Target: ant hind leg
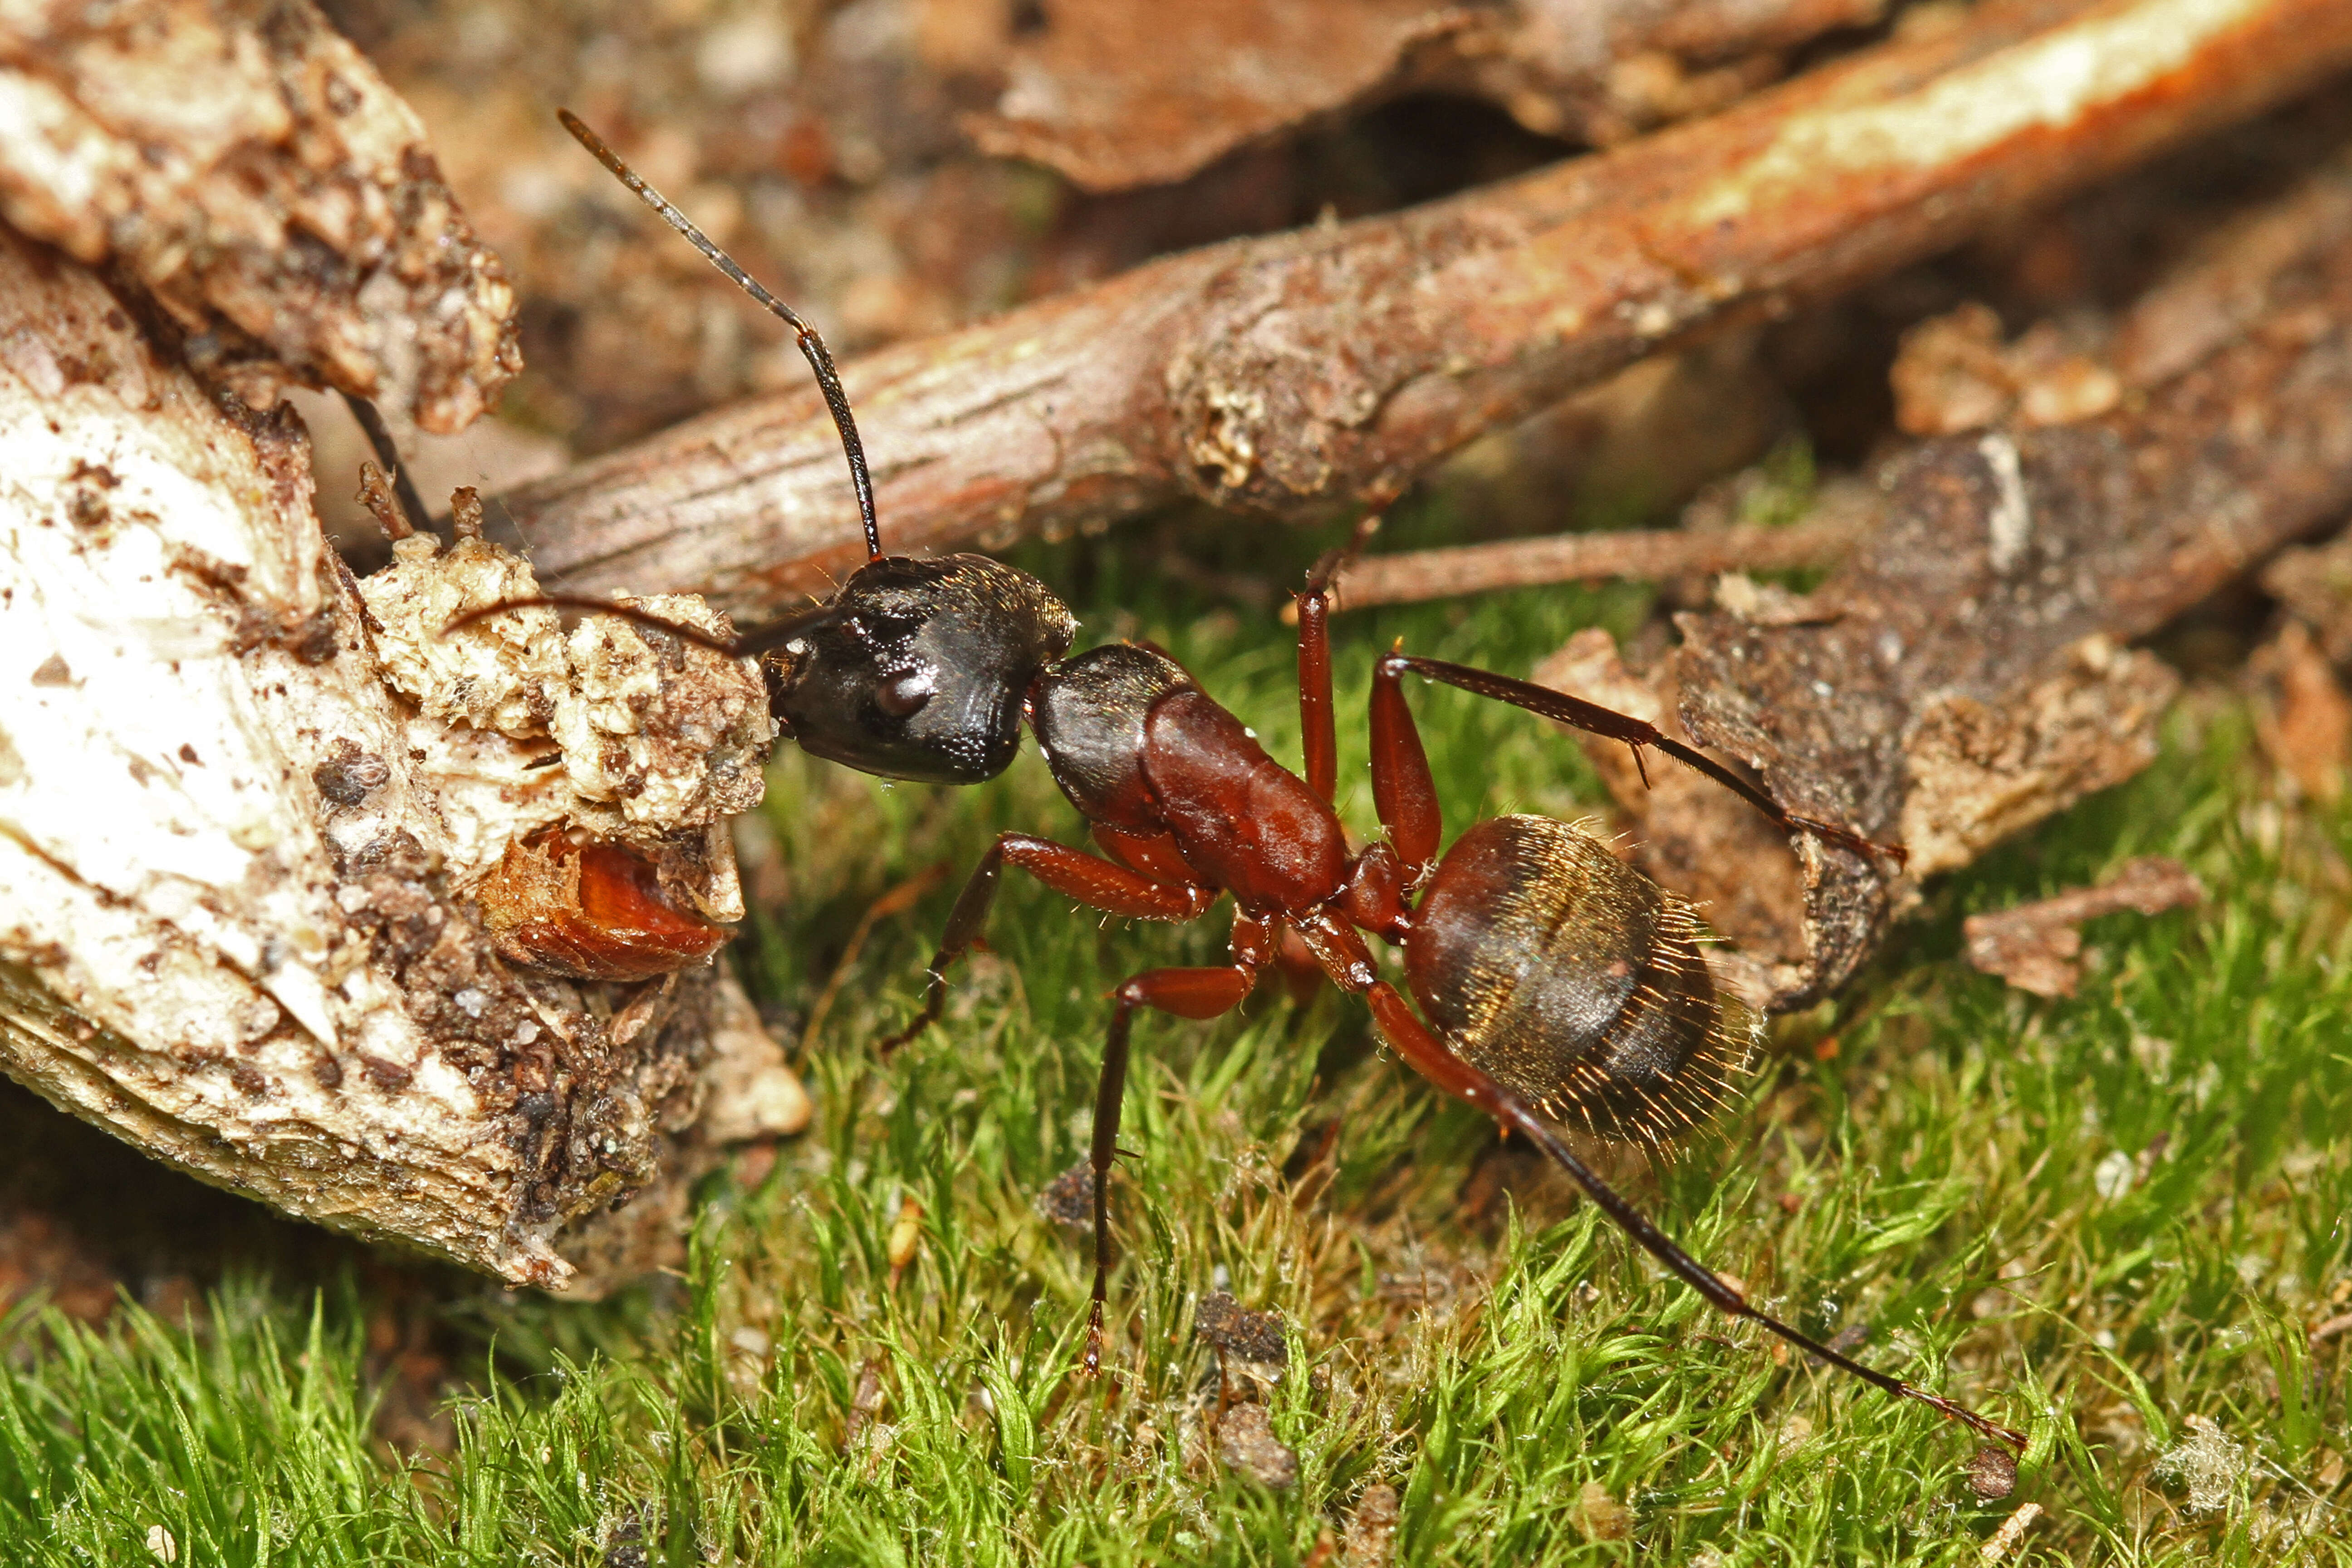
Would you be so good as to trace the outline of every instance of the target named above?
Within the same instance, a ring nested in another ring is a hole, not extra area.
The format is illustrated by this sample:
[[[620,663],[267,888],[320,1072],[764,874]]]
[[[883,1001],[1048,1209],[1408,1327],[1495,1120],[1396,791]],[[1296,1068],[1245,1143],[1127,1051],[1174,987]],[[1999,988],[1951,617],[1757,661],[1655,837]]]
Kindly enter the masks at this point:
[[[1395,690],[1403,674],[1411,673],[1520,708],[1589,733],[1626,743],[1647,778],[1643,751],[1652,747],[1733,791],[1788,833],[1805,832],[1867,858],[1885,860],[1899,869],[1907,862],[1907,849],[1898,844],[1873,840],[1844,826],[1790,813],[1764,791],[1706,754],[1665,734],[1647,721],[1568,694],[1475,668],[1392,652],[1381,658],[1375,670],[1376,694]]]
[[[1522,1133],[1572,1178],[1596,1205],[1633,1240],[1725,1315],[1749,1320],[1793,1346],[1890,1394],[1925,1405],[2015,1451],[2023,1451],[2026,1436],[1958,1403],[1856,1362],[1762,1310],[1685,1250],[1637,1208],[1601,1180],[1523,1099],[1448,1048],[1393,986],[1381,980],[1364,989],[1380,1032],[1408,1065],[1439,1089],[1487,1114],[1507,1129]]]

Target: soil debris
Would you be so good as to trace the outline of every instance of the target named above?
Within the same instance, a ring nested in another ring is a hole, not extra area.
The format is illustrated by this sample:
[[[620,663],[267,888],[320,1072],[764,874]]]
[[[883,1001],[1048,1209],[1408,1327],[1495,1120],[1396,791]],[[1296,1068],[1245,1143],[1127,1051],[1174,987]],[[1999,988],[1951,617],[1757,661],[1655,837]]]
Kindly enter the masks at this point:
[[[1340,1561],[1344,1568],[1389,1568],[1395,1557],[1395,1540],[1400,1521],[1400,1499],[1396,1488],[1386,1483],[1376,1483],[1367,1488],[1351,1513],[1342,1537]]]

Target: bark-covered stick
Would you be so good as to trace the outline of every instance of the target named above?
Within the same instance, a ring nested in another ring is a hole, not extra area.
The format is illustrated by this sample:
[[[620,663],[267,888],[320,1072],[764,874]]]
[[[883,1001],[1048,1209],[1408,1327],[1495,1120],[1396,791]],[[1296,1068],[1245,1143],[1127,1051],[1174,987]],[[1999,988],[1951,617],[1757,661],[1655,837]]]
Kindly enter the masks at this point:
[[[1792,526],[1748,525],[1705,529],[1612,530],[1369,556],[1343,566],[1333,584],[1331,607],[1335,611],[1387,604],[1412,603],[1503,589],[1591,579],[1627,578],[1650,581],[1734,572],[1774,572],[1831,564],[1847,553],[1859,539],[1860,513],[1840,515],[1818,508],[1814,515]]]
[[[1950,245],[1977,228],[2292,95],[2352,62],[2352,6],[2330,0],[1998,0],[1943,36],[1880,45],[1701,121],[1590,159],[1402,214],[1192,252],[965,331],[877,353],[844,369],[876,467],[887,546],[909,552],[1008,542],[1193,496],[1228,506],[1300,514],[1387,490],[1478,435],[1543,407],[1664,343],[1872,277]],[[817,591],[859,558],[858,528],[831,428],[814,392],[718,411],[505,498],[545,574],[572,589],[683,588],[761,613]]]

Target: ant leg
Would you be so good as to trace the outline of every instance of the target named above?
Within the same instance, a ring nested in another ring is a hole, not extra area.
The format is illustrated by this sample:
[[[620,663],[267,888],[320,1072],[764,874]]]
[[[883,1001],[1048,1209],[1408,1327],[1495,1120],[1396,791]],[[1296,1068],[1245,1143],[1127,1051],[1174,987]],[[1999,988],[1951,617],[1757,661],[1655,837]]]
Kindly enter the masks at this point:
[[[1370,706],[1372,780],[1376,809],[1408,885],[1417,885],[1429,872],[1442,838],[1442,810],[1424,750],[1392,665],[1401,656],[1391,653],[1377,662]]]
[[[1362,989],[1382,1036],[1413,1069],[1443,1090],[1489,1115],[1505,1128],[1522,1133],[1570,1175],[1605,1215],[1640,1246],[1726,1315],[1749,1320],[1789,1343],[1895,1395],[1919,1402],[2019,1452],[2025,1447],[2026,1436],[1953,1401],[1857,1363],[1748,1303],[1743,1296],[1688,1253],[1590,1169],[1523,1099],[1451,1051],[1389,982],[1378,981]]]
[[[1333,802],[1336,786],[1336,731],[1328,620],[1328,578],[1336,552],[1318,562],[1309,574],[1305,591],[1297,597],[1298,637],[1297,657],[1302,724],[1304,773],[1309,786],[1327,804]]]
[[[1298,629],[1298,662],[1302,721],[1304,774],[1312,790],[1328,804],[1333,801],[1336,784],[1336,737],[1328,625],[1333,583],[1339,573],[1353,563],[1380,525],[1383,500],[1360,520],[1349,543],[1326,552],[1310,569],[1301,594],[1295,595]]]
[[[1176,921],[1196,919],[1214,902],[1219,893],[1204,887],[1161,882],[1079,849],[1026,834],[1002,834],[976,867],[955,902],[941,943],[929,965],[929,984],[924,1008],[908,1026],[880,1043],[885,1055],[914,1038],[940,1018],[945,1004],[947,969],[978,942],[994,898],[1003,867],[1009,863],[1057,891],[1116,916]]]
[[[1503,701],[1592,734],[1625,742],[1642,767],[1643,747],[1654,748],[1739,795],[1787,833],[1804,831],[1863,855],[1885,859],[1899,868],[1908,860],[1904,846],[1869,839],[1849,828],[1790,813],[1760,789],[1702,752],[1661,732],[1648,722],[1576,697],[1494,673],[1436,659],[1411,657],[1393,652],[1381,658],[1376,668],[1376,686],[1392,686],[1408,671],[1478,695]]]
[[[1135,975],[1118,988],[1098,1085],[1090,1155],[1093,1178],[1095,1262],[1083,1370],[1089,1378],[1099,1373],[1111,1248],[1108,1221],[1108,1191],[1121,1110],[1132,1015],[1139,1007],[1150,1007],[1188,1019],[1211,1019],[1236,1007],[1253,987],[1258,968],[1236,952],[1236,963],[1225,967],[1160,969]]]

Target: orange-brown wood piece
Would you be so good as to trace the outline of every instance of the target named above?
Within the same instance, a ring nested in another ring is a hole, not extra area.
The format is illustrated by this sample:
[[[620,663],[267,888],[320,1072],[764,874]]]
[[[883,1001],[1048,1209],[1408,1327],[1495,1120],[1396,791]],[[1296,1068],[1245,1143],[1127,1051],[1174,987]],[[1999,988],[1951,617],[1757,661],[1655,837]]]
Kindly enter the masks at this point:
[[[654,866],[625,847],[597,841],[576,847],[562,831],[551,828],[513,846],[492,874],[474,890],[483,919],[501,958],[579,980],[644,980],[679,970],[708,959],[731,932],[677,906],[662,890]]]

